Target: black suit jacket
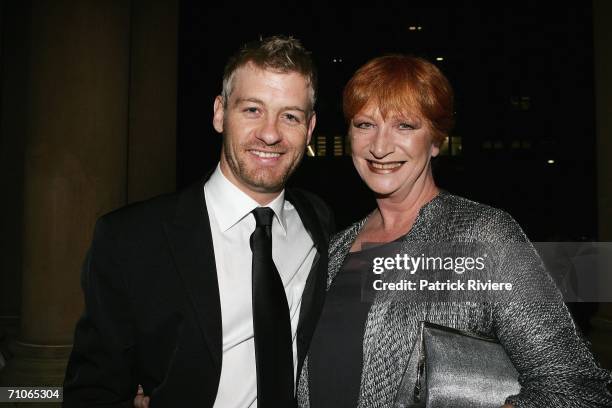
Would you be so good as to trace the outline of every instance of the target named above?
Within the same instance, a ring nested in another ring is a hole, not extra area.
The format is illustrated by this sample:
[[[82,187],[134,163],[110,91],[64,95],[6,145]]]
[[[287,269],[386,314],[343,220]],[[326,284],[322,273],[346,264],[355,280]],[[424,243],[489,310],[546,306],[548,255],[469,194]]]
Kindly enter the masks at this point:
[[[131,408],[138,384],[142,384],[146,394],[151,396],[150,407],[212,406],[216,396],[222,364],[222,332],[220,302],[211,232],[203,191],[205,179],[182,192],[163,196],[126,207],[101,217],[96,224],[92,246],[88,252],[82,272],[82,284],[85,300],[85,310],[76,327],[73,349],[69,361],[64,384],[64,407],[106,406]],[[314,195],[301,190],[286,189],[286,197],[296,208],[318,251],[304,289],[297,333],[298,369],[299,373],[323,304],[327,275],[328,239],[333,227],[331,213],[326,205]]]

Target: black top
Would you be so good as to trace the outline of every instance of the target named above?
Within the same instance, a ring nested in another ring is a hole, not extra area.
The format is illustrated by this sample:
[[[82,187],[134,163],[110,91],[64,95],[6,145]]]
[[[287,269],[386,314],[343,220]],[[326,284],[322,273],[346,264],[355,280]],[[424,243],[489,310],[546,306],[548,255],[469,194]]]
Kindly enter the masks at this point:
[[[362,351],[364,326],[371,303],[366,297],[362,302],[362,281],[368,268],[368,250],[347,254],[343,265],[327,295],[323,310],[312,340],[309,357],[310,405],[314,408],[330,407],[339,408],[348,407],[353,408],[357,405],[363,361]]]

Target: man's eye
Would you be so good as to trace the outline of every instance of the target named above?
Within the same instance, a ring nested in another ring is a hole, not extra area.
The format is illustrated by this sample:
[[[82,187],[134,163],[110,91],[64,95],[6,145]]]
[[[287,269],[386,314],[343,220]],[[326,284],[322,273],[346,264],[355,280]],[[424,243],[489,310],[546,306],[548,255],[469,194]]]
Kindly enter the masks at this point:
[[[292,114],[287,113],[286,115],[285,113],[285,118],[290,121],[294,122],[298,122],[300,121],[298,117]]]
[[[256,107],[248,107],[244,109],[244,112],[249,113],[256,113],[260,110]]]

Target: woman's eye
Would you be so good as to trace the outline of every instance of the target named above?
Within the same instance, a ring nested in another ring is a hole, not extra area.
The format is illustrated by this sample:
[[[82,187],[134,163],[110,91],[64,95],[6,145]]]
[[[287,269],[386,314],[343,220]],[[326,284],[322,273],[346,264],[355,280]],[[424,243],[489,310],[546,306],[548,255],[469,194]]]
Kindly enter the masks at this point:
[[[372,123],[366,122],[357,122],[353,125],[356,127],[362,129],[368,129],[373,127],[374,126]]]
[[[412,125],[408,123],[400,123],[399,126],[400,129],[413,129],[416,128]]]

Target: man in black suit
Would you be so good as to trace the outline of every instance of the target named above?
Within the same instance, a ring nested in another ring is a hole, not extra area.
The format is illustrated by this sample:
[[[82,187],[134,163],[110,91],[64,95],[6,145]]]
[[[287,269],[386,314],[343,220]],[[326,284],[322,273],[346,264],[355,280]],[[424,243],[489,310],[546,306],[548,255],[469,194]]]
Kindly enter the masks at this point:
[[[294,406],[295,379],[301,368],[322,305],[326,287],[328,238],[333,225],[328,207],[311,193],[284,188],[287,179],[297,167],[310,140],[316,121],[314,110],[316,77],[309,54],[294,38],[271,37],[245,46],[229,60],[224,73],[223,93],[215,99],[213,125],[224,136],[219,166],[200,182],[180,193],[165,195],[123,208],[99,218],[81,276],[86,308],[76,328],[73,350],[68,365],[64,386],[64,407],[127,407],[144,402],[152,407],[277,407]],[[135,398],[140,383],[146,398]]]

